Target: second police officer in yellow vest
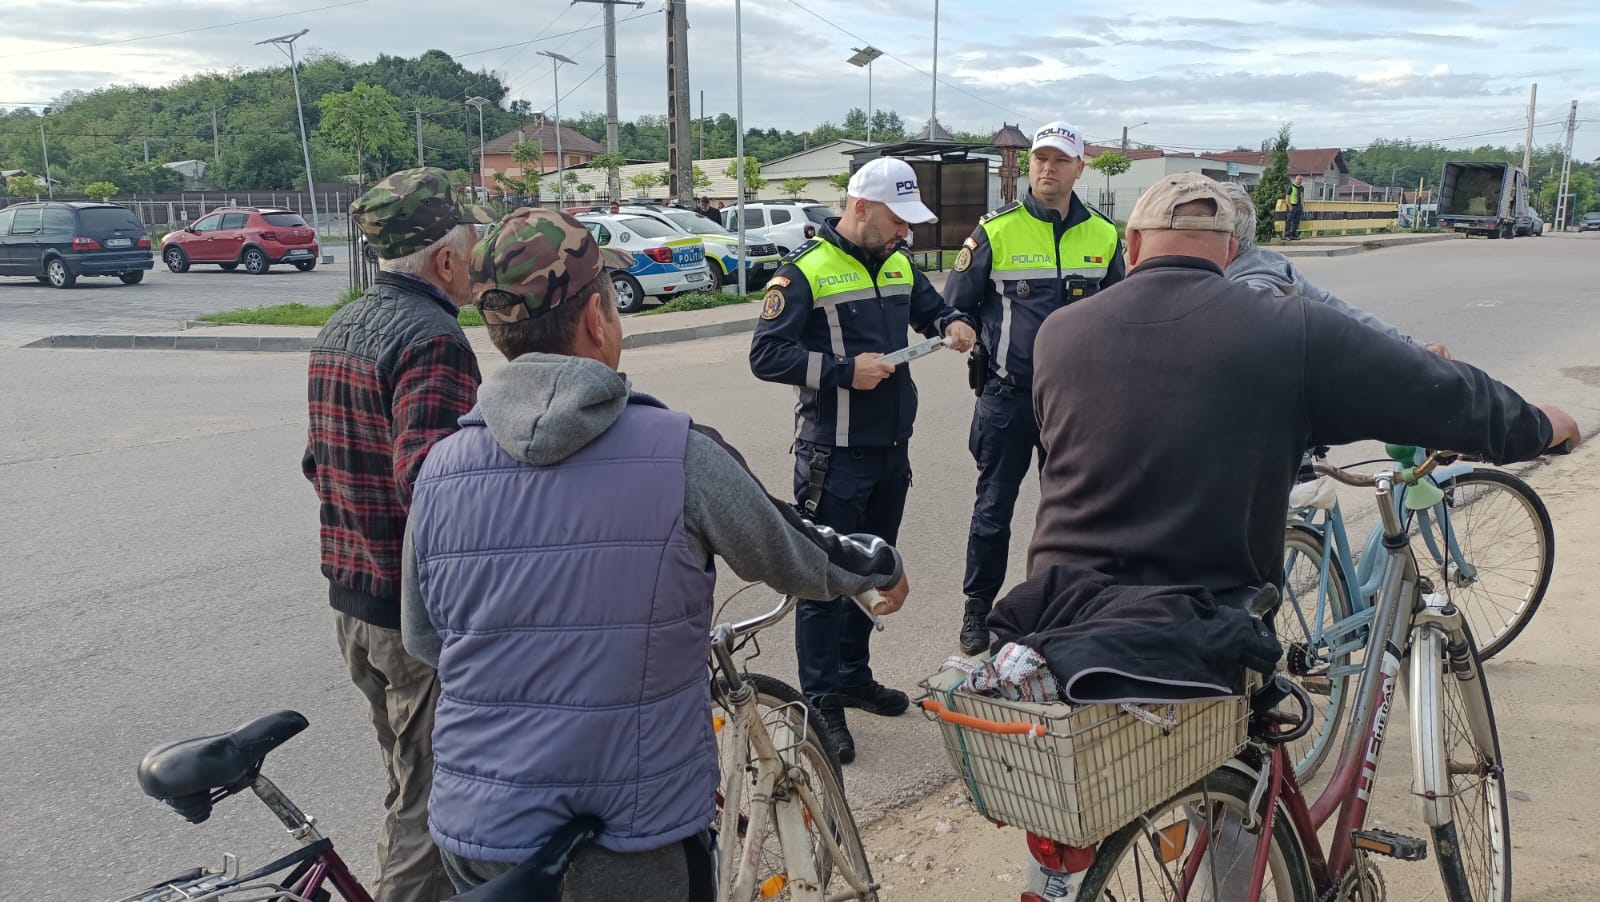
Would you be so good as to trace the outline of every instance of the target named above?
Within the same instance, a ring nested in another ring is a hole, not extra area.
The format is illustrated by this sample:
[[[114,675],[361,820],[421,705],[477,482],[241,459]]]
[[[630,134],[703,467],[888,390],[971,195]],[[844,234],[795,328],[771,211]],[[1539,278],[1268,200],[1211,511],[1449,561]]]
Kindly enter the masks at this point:
[[[959,639],[963,651],[974,655],[990,647],[986,618],[1005,579],[1015,501],[1040,439],[1031,399],[1033,341],[1040,326],[1052,312],[1120,281],[1126,272],[1115,224],[1085,205],[1072,191],[1083,171],[1085,144],[1077,127],[1056,121],[1036,131],[1028,159],[1029,189],[1021,199],[984,217],[958,254],[944,290],[947,301],[958,310],[978,317],[982,344],[971,356],[973,384],[978,393],[968,444],[978,468],[977,496],[968,537],[964,584],[965,610]]]
[[[844,216],[823,226],[817,236],[790,255],[768,284],[750,353],[751,370],[760,379],[794,386],[798,396],[794,486],[798,505],[808,519],[844,533],[864,532],[895,544],[911,479],[907,448],[918,404],[909,369],[879,362],[884,354],[908,347],[908,328],[947,339],[954,350],[968,351],[976,337],[967,316],[950,308],[901,249],[910,225],[936,221],[922,201],[914,169],[901,159],[878,158],[861,167],[849,181]],[[842,763],[856,754],[843,709],[850,706],[888,717],[907,711],[907,695],[876,682],[869,665],[870,620],[848,600],[803,601],[796,612],[796,643],[801,689],[827,728]]]

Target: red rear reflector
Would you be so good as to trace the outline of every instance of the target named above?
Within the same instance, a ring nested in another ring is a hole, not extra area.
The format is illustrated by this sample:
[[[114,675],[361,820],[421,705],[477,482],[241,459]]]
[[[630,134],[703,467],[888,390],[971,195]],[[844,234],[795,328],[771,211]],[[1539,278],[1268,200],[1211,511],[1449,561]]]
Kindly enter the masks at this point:
[[[1030,853],[1036,861],[1047,869],[1075,873],[1087,870],[1094,860],[1094,849],[1069,846],[1029,832],[1027,836],[1027,842]]]

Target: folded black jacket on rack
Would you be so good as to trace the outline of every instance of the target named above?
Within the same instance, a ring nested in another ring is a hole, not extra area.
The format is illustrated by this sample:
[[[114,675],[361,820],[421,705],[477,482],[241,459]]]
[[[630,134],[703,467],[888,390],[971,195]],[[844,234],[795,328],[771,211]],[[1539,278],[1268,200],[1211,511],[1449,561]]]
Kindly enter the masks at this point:
[[[1098,570],[1055,564],[1014,588],[995,605],[987,623],[995,635],[994,649],[1012,641],[1034,648],[1043,656],[1061,686],[1064,699],[1075,704],[1195,702],[1243,695],[1247,669],[1270,676],[1282,654],[1282,647],[1268,626],[1243,606],[1252,592],[1227,593],[1223,602],[1203,587],[1121,585]]]

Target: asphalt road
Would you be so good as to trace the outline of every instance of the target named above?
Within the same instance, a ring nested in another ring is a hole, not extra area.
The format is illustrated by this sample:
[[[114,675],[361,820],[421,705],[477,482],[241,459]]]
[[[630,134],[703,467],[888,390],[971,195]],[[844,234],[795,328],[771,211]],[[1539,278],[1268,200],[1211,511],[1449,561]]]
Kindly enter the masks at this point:
[[[214,265],[195,265],[187,274],[173,274],[158,260],[139,285],[128,286],[113,278],[81,278],[73,289],[59,290],[39,283],[32,277],[0,277],[0,348],[16,347],[47,336],[62,334],[145,334],[174,331],[186,320],[204,314],[239,308],[298,302],[311,305],[332,304],[349,283],[344,247],[335,246],[336,261],[303,274],[290,265],[276,265],[260,277],[238,271],[224,272]]]
[[[0,898],[48,902],[116,897],[199,863],[218,864],[225,849],[257,864],[286,849],[286,836],[251,796],[229,800],[205,826],[193,827],[140,794],[133,768],[145,750],[164,741],[223,729],[285,706],[307,713],[313,727],[269,758],[267,772],[329,832],[363,875],[371,869],[370,841],[383,791],[379,760],[361,700],[343,672],[317,568],[315,503],[296,466],[304,438],[304,356],[296,354],[0,350],[0,421],[16,426],[0,433],[0,612],[9,628],[0,674],[10,702],[0,710]],[[1593,247],[1571,239],[1509,242],[1449,242],[1341,258],[1297,260],[1315,280],[1421,337],[1442,342],[1535,398],[1564,405],[1590,428],[1600,423],[1600,298]],[[964,542],[975,474],[965,448],[971,405],[960,357],[940,354],[915,364],[923,406],[912,451],[915,480],[902,537],[913,588],[911,602],[876,641],[878,677],[906,689],[954,648]],[[789,487],[792,392],[749,377],[743,336],[628,351],[623,364],[637,386],[723,430],[772,489]],[[888,722],[852,713],[861,758],[847,769],[853,800],[870,815],[949,780],[932,727],[910,717]],[[787,625],[775,627],[755,668],[793,681],[792,643]],[[1036,493],[1026,489],[1017,514],[1019,548],[1031,523]],[[740,596],[732,611],[753,613],[771,598],[756,590]],[[1592,547],[1594,536],[1561,536],[1566,548]],[[279,276],[244,281],[304,282],[292,271]],[[725,577],[718,595],[729,596],[739,585]]]

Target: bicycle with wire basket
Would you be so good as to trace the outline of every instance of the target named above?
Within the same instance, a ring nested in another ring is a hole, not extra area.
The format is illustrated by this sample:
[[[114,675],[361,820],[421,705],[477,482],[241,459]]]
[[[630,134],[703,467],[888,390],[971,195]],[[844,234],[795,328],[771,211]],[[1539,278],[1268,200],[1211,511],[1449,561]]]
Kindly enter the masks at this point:
[[[1288,747],[1314,725],[1314,710],[1305,690],[1280,674],[1252,697],[1175,706],[1171,724],[1150,722],[1116,706],[1035,705],[979,696],[958,688],[949,670],[929,680],[923,710],[939,721],[947,757],[988,819],[1027,830],[1029,851],[1044,869],[1045,886],[1022,895],[1024,902],[1171,900],[1313,902],[1384,899],[1384,885],[1374,857],[1419,861],[1429,854],[1424,840],[1366,827],[1384,737],[1397,691],[1408,694],[1415,796],[1420,804],[1446,897],[1451,902],[1510,902],[1511,848],[1503,763],[1483,670],[1464,614],[1420,575],[1395,492],[1404,480],[1388,470],[1370,477],[1341,473],[1338,479],[1375,489],[1381,524],[1382,575],[1344,743],[1334,775],[1314,803],[1303,796]],[[1317,831],[1334,823],[1326,848]]]
[[[756,642],[759,632],[783,620],[798,604],[797,596],[787,596],[770,612],[747,620],[719,625],[713,630],[711,645],[713,697],[720,710],[712,719],[720,744],[722,780],[718,794],[718,902],[745,902],[757,898],[815,902],[876,901],[877,889],[856,823],[846,801],[840,766],[825,729],[797,690],[770,676],[746,672],[733,657],[737,650]],[[854,599],[881,630],[877,612],[881,597],[874,590]]]
[[[1420,567],[1462,612],[1480,646],[1480,657],[1486,661],[1509,645],[1533,618],[1549,586],[1554,562],[1554,534],[1548,510],[1533,488],[1513,474],[1440,455],[1428,458],[1414,446],[1387,445],[1388,459],[1351,465],[1386,463],[1397,476],[1396,509],[1414,528],[1412,546]],[[1308,781],[1331,754],[1349,696],[1349,681],[1361,668],[1355,655],[1366,642],[1382,577],[1382,524],[1374,525],[1359,557],[1353,555],[1343,512],[1330,481],[1340,481],[1345,469],[1326,464],[1326,447],[1314,449],[1314,460],[1303,466],[1286,533],[1284,601],[1274,624],[1286,650],[1283,670],[1312,697],[1319,725],[1290,749],[1300,781]]]

